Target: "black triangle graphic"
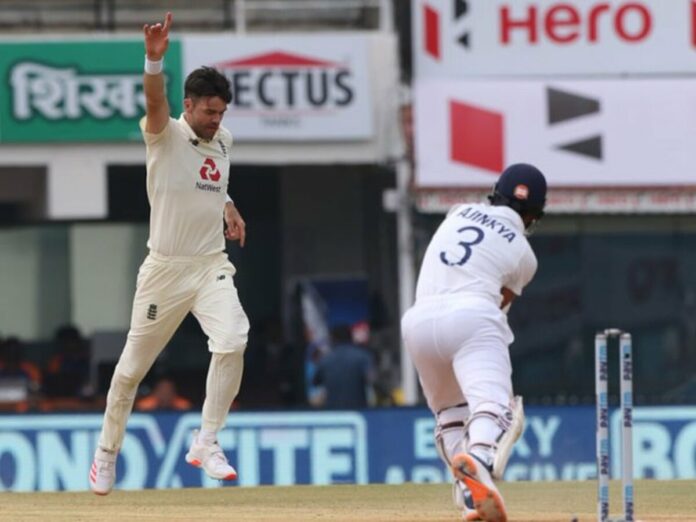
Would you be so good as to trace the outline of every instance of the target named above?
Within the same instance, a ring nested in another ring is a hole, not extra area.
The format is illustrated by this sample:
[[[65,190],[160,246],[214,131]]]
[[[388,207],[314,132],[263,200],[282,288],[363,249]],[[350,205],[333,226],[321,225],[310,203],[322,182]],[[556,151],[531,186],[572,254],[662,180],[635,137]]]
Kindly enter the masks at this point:
[[[547,88],[548,120],[550,125],[572,119],[591,114],[596,113],[600,111],[600,102],[599,100],[551,88]]]
[[[454,6],[455,20],[461,17],[466,15],[468,11],[468,4],[467,0],[454,0]]]
[[[557,146],[558,149],[567,151],[601,160],[602,158],[602,139],[601,134],[587,139],[562,145]]]
[[[469,34],[471,34],[467,31],[458,38],[458,42],[464,47],[468,49],[470,48]]]

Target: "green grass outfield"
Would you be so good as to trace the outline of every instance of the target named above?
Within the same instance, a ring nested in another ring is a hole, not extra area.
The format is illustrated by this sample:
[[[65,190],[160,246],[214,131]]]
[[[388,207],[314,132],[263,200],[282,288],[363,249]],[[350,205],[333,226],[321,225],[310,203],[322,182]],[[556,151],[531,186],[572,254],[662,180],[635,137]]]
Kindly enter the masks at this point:
[[[258,521],[330,521],[393,522],[410,521],[455,522],[460,519],[451,504],[450,486],[441,484],[406,484],[400,485],[263,487],[241,488],[117,491],[103,498],[89,493],[0,493],[0,521],[42,520],[47,522],[62,521],[188,521],[201,520]],[[507,504],[510,522],[570,521],[577,517],[578,522],[596,521],[596,482],[517,482],[500,484]],[[680,521],[696,522],[696,481],[643,481],[636,482],[636,519],[645,522]],[[612,483],[612,515],[617,516],[621,507],[619,483]]]

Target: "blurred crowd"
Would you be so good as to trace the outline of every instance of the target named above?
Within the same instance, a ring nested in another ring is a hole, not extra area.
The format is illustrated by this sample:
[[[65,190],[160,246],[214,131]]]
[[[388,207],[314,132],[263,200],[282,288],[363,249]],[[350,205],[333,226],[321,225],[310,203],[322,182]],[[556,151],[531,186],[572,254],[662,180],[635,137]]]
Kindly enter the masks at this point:
[[[17,337],[0,338],[0,406],[3,411],[25,412],[30,411],[45,411],[81,409],[89,408],[94,396],[90,384],[90,356],[88,344],[76,327],[67,325],[58,328],[52,340],[50,353],[44,355],[43,362],[32,356],[26,345]]]
[[[66,325],[58,328],[47,350],[34,350],[17,337],[0,338],[0,411],[20,413],[28,412],[87,411],[103,409],[105,398],[99,391],[101,387],[92,373],[90,343],[74,325]],[[135,404],[136,410],[147,411],[162,409],[185,410],[192,408],[192,402],[178,393],[176,383],[170,377],[154,372],[155,381],[141,388]]]
[[[374,329],[368,321],[332,325],[327,342],[318,342],[299,326],[295,340],[285,337],[279,320],[252,321],[245,359],[245,370],[241,390],[232,408],[248,410],[271,409],[356,409],[402,405],[394,346],[397,332],[392,326]],[[120,332],[112,359],[100,357],[98,336],[86,337],[74,324],[58,327],[49,341],[25,341],[15,336],[0,336],[0,411],[13,413],[36,412],[103,411],[108,387],[125,332]],[[686,314],[681,327],[646,328],[635,332],[637,399],[638,404],[690,404],[696,399],[696,360],[693,356],[696,340],[694,314]],[[593,373],[592,330],[584,334],[569,335],[565,344],[548,351],[522,345],[513,351],[516,385],[530,405],[592,404],[594,383],[588,377]],[[139,387],[134,407],[135,411],[198,410],[203,403],[208,359],[205,337],[195,321],[187,319]]]
[[[332,328],[330,342],[319,347],[310,342],[305,346],[294,346],[281,340],[282,336],[271,325],[262,324],[253,329],[245,359],[246,372],[240,394],[232,408],[283,408],[304,407],[335,409],[355,409],[396,404],[396,394],[386,373],[380,370],[380,352],[370,345],[369,325],[364,321],[353,325],[343,324]],[[14,336],[0,337],[0,412],[100,411],[104,408],[106,392],[113,368],[113,363],[104,371],[102,367],[97,368],[92,358],[91,343],[74,324],[58,327],[50,342],[37,347],[35,343],[26,343]],[[204,398],[199,375],[205,368],[173,369],[166,355],[158,360],[140,387],[134,406],[135,411],[186,410],[199,408]],[[196,342],[202,346],[188,346],[193,352],[205,353],[205,344]]]

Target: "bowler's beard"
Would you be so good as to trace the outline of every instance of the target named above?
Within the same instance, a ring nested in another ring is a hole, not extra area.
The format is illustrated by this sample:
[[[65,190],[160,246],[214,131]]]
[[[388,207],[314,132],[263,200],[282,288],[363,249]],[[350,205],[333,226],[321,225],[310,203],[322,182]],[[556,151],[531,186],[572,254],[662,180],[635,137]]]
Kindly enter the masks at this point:
[[[185,119],[197,137],[201,139],[206,141],[210,141],[214,136],[217,131],[217,129],[213,131],[208,129],[204,126],[197,124],[193,121],[193,117],[190,115],[185,115]]]
[[[213,131],[204,127],[197,127],[193,127],[194,131],[198,137],[204,140],[209,141],[213,138],[217,130]]]

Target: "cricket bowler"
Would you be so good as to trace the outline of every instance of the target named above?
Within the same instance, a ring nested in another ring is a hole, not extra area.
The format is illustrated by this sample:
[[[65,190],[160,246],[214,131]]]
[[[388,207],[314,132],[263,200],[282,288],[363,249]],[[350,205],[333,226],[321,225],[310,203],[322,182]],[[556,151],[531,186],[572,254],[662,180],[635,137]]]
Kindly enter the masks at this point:
[[[241,304],[233,280],[235,269],[225,253],[225,238],[245,242],[245,223],[227,193],[232,135],[220,125],[231,98],[229,81],[215,69],[205,67],[192,71],[185,81],[184,113],[177,119],[172,118],[165,91],[163,60],[167,49],[172,15],[167,13],[164,24],[144,25],[145,57],[144,86],[146,113],[140,124],[146,146],[147,192],[151,210],[150,220],[149,253],[139,270],[127,342],[114,371],[108,394],[102,430],[89,476],[90,487],[97,495],[106,495],[112,490],[116,477],[115,464],[139,384],[187,314],[193,313],[207,336],[211,356],[200,430],[194,431],[191,445],[185,459],[189,464],[202,468],[212,479],[233,480],[238,476],[217,442],[217,434],[223,426],[231,405],[240,388],[249,323]],[[223,230],[223,217],[227,227]]]

